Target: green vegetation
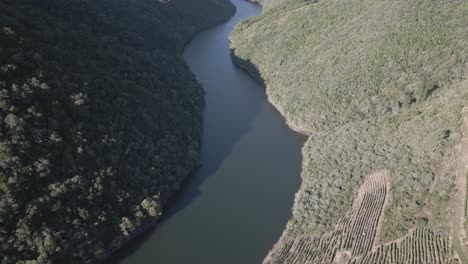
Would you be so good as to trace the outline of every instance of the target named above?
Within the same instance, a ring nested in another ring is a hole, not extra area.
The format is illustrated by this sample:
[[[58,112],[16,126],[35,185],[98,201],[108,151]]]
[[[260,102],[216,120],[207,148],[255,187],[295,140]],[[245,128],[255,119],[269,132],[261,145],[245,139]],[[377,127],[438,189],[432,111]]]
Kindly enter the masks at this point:
[[[461,263],[464,264],[468,263],[468,257],[466,251],[458,238],[454,238],[453,243],[453,247],[456,252],[457,253]]]
[[[382,242],[391,241],[406,235],[411,228],[426,227],[439,235],[450,236],[454,205],[463,201],[454,201],[456,189],[455,174],[458,158],[455,147],[461,140],[461,109],[468,104],[468,2],[461,0],[396,0],[306,1],[294,0],[268,8],[262,15],[241,23],[231,35],[231,46],[235,61],[248,70],[254,65],[260,78],[264,80],[270,101],[285,115],[291,127],[311,136],[303,148],[303,183],[296,197],[292,218],[288,224],[287,231],[293,234],[326,234],[350,208],[359,188],[366,176],[383,169],[389,171],[391,186],[391,202],[386,209],[382,230]]]
[[[427,228],[416,228],[400,240],[385,244],[379,245],[380,228],[383,217],[383,209],[389,204],[389,189],[388,176],[386,172],[379,172],[367,177],[360,189],[353,206],[338,222],[330,232],[320,235],[301,235],[295,236],[286,231],[279,242],[266,258],[264,264],[292,263],[296,264],[309,263],[451,263],[453,253],[450,247],[450,242],[447,237],[435,234]]]
[[[184,45],[196,32],[225,20],[234,13],[234,7],[226,0],[149,0],[127,1],[122,0],[66,1],[0,0],[0,263],[91,263],[103,258],[140,230],[157,219],[165,202],[178,189],[181,182],[197,166],[203,103],[203,92],[180,55]]]

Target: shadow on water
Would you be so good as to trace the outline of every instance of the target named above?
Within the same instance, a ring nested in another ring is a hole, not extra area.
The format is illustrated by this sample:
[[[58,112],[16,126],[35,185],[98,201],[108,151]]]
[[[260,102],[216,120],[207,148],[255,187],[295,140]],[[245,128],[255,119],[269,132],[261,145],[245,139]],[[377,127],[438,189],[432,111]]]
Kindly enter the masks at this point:
[[[130,255],[149,239],[157,230],[166,221],[185,208],[202,193],[198,187],[216,171],[225,158],[230,154],[235,143],[246,133],[259,112],[262,105],[256,102],[266,102],[266,96],[264,92],[262,80],[248,76],[244,70],[239,68],[231,61],[229,45],[229,34],[237,23],[261,12],[261,7],[250,3],[241,3],[242,8],[236,3],[237,9],[246,8],[251,10],[236,13],[229,21],[225,23],[199,33],[193,41],[188,44],[184,51],[184,58],[197,79],[201,84],[205,92],[204,122],[201,149],[201,167],[184,181],[180,191],[168,203],[167,207],[158,224],[148,228],[145,232],[133,239],[123,248],[115,253],[106,263],[121,263],[123,259]],[[239,89],[239,84],[243,85],[241,93]],[[217,36],[218,40],[213,40],[213,35]],[[225,119],[225,123],[218,120]]]
[[[228,40],[228,36],[233,27],[234,21],[241,21],[240,17],[234,16],[229,22],[202,33],[187,47],[184,53],[184,57],[191,69],[205,90],[205,99],[204,120],[201,150],[201,166],[196,173],[187,179],[181,191],[175,198],[166,211],[162,221],[171,217],[191,203],[201,192],[198,187],[209,177],[216,172],[223,160],[230,155],[233,147],[240,138],[248,131],[263,106],[257,102],[266,102],[266,96],[263,87],[263,81],[259,78],[255,80],[242,69],[238,68],[231,60]],[[221,40],[213,42],[213,35],[224,37],[225,45],[218,45]]]
[[[107,263],[141,264],[148,263],[174,264],[191,263],[240,263],[244,264],[259,263],[268,250],[278,238],[289,217],[294,193],[298,190],[301,159],[300,149],[306,138],[289,130],[278,112],[267,102],[264,88],[243,70],[252,71],[253,64],[243,61],[236,61],[243,69],[236,67],[230,57],[229,34],[238,22],[260,13],[261,8],[244,0],[232,0],[238,11],[228,22],[201,33],[185,48],[184,57],[194,74],[205,90],[205,100],[204,119],[201,152],[201,166],[197,172],[186,180],[179,193],[168,205],[158,225],[146,231],[112,257]]]

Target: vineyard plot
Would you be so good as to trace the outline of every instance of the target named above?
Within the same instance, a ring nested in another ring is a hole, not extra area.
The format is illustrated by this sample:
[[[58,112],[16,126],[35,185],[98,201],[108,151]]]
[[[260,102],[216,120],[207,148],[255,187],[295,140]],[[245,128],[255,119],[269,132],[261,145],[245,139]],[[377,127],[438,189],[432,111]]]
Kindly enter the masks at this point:
[[[379,236],[385,208],[390,201],[390,185],[387,172],[383,171],[368,176],[360,188],[357,196],[352,207],[345,216],[341,218],[332,230],[322,235],[310,235],[304,234],[295,236],[286,231],[265,259],[263,264],[277,264],[281,263],[294,264],[321,263],[442,263],[450,263],[452,253],[449,240],[433,233],[428,228],[420,228],[413,230],[405,237],[387,244],[379,245]]]

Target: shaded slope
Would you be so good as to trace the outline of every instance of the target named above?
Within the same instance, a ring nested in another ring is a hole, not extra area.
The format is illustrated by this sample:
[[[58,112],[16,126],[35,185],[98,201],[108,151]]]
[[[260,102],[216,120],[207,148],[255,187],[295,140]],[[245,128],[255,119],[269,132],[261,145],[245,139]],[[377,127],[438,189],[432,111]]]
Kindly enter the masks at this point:
[[[163,1],[65,1],[1,0],[0,6],[0,146],[0,263],[50,263],[89,263],[101,258],[120,245],[144,226],[156,220],[162,211],[162,205],[177,189],[182,180],[197,166],[203,102],[203,92],[179,54],[185,43],[198,31],[225,20],[233,14],[235,8],[225,0],[205,0],[196,2],[185,0]]]

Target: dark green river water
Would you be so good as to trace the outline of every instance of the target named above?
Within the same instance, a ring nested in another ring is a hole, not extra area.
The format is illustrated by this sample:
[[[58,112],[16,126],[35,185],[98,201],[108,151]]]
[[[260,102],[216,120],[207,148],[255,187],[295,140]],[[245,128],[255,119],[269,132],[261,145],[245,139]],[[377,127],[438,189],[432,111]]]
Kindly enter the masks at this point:
[[[131,245],[116,263],[135,264],[157,263],[162,264],[259,264],[280,235],[290,216],[295,192],[299,189],[301,164],[301,148],[306,138],[289,129],[285,124],[285,120],[267,101],[264,89],[244,72],[233,65],[229,53],[229,34],[237,23],[246,18],[257,15],[261,12],[261,8],[242,0],[232,0],[237,7],[237,14],[228,22],[201,33],[185,48],[184,57],[206,92],[205,102],[204,127],[201,152],[202,166],[186,183],[179,194],[166,211],[162,221],[157,226]]]

